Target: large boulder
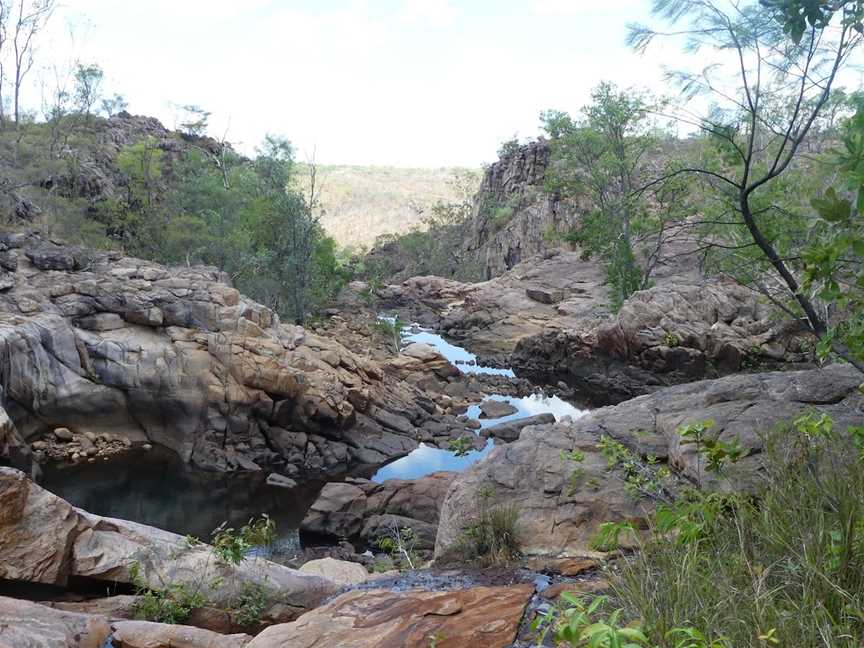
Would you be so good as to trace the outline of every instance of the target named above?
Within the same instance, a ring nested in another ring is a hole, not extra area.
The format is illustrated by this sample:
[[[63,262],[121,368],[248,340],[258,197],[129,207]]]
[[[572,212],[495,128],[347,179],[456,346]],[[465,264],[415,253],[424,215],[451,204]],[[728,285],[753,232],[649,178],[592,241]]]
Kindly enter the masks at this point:
[[[292,325],[283,325],[273,311],[252,301],[227,284],[226,275],[211,267],[171,268],[121,255],[58,245],[34,235],[1,235],[0,244],[17,281],[0,292],[0,405],[9,417],[0,416],[0,461],[27,469],[30,462],[28,445],[41,442],[55,428],[68,428],[77,440],[88,435],[127,438],[134,444],[156,443],[174,450],[186,461],[210,470],[270,470],[292,477],[301,474],[312,477],[342,474],[359,465],[380,463],[406,454],[417,446],[418,428],[430,414],[421,407],[418,389],[383,370],[376,361],[359,356],[336,341]],[[44,459],[44,451],[36,449],[35,458]]]
[[[281,619],[292,618],[316,606],[337,588],[334,583],[319,577],[302,573],[257,557],[248,557],[236,566],[217,561],[211,546],[200,543],[191,543],[184,537],[141,524],[96,516],[79,510],[28,480],[24,474],[11,468],[0,468],[0,577],[12,580],[59,585],[65,585],[70,577],[105,583],[144,584],[157,590],[170,585],[183,585],[203,594],[207,604],[225,608],[231,608],[248,588],[258,589],[265,601],[264,616]]]
[[[270,648],[278,646],[326,646],[330,648],[381,648],[387,646],[427,646],[431,636],[438,636],[438,648],[461,648],[465,646],[481,646],[485,648],[504,648],[514,641],[526,607],[535,589],[530,584],[508,587],[482,587],[446,592],[411,591],[395,592],[376,590],[347,592],[326,605],[309,613],[292,623],[273,626],[265,630],[248,644],[248,648]]]
[[[676,479],[708,488],[723,487],[731,483],[742,489],[754,483],[764,434],[810,408],[834,417],[837,429],[863,424],[864,395],[858,390],[864,379],[854,368],[839,365],[817,370],[742,375],[672,387],[615,406],[599,409],[574,422],[525,428],[516,442],[498,447],[455,479],[442,504],[435,553],[441,556],[461,542],[464,528],[473,521],[481,495],[492,493],[490,504],[514,504],[519,510],[518,525],[525,554],[544,556],[580,556],[592,554],[591,542],[603,522],[630,521],[639,526],[655,507],[652,499],[633,494],[618,471],[612,470],[598,444],[604,436],[621,443],[639,458],[654,457],[673,471],[672,488]],[[729,482],[717,482],[706,472],[693,444],[683,444],[678,430],[683,425],[713,420],[711,431],[725,441],[737,439],[751,454],[728,470]],[[575,450],[584,456],[576,463],[565,454]]]
[[[431,549],[434,544],[434,536],[444,496],[456,473],[438,472],[413,480],[393,479],[378,483],[362,479],[352,479],[344,483],[327,483],[301,523],[301,531],[306,534],[359,541],[367,545],[374,545],[379,538],[392,532],[394,528],[410,528],[416,532],[418,549]]]
[[[53,609],[34,603],[0,596],[0,648],[103,648],[112,632],[107,619],[102,616],[81,614]]]

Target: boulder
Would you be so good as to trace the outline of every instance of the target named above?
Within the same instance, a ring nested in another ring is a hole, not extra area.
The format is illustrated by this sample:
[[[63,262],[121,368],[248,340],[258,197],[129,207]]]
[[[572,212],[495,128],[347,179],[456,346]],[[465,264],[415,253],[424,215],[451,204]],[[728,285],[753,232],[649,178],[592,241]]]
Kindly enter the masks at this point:
[[[421,542],[420,548],[432,549],[441,503],[456,473],[438,472],[413,480],[387,480],[381,483],[360,479],[353,479],[348,483],[327,483],[301,523],[301,533],[359,541],[366,544],[372,544],[393,527],[413,529]]]
[[[273,626],[265,630],[248,644],[248,648],[272,648],[276,646],[326,646],[332,648],[382,648],[386,646],[427,646],[431,636],[439,637],[437,648],[462,648],[466,646],[481,646],[485,648],[506,648],[515,640],[526,606],[533,593],[532,585],[519,585],[508,587],[479,587],[449,592],[408,591],[396,592],[377,590],[348,592],[292,623]]]
[[[299,568],[300,572],[321,577],[335,583],[341,587],[359,584],[368,580],[370,575],[362,565],[329,557],[308,561]]]
[[[508,402],[496,400],[484,400],[479,406],[481,413],[480,418],[497,419],[517,413],[519,409]]]
[[[54,609],[34,603],[0,596],[0,648],[104,648],[112,630],[104,616],[81,614]]]
[[[243,634],[225,635],[190,626],[155,623],[144,621],[120,621],[113,624],[112,642],[115,648],[241,648],[249,643],[253,637]]]
[[[481,490],[493,493],[491,504],[515,504],[519,510],[518,525],[524,552],[530,556],[575,557],[592,555],[591,542],[603,522],[630,521],[642,528],[654,507],[652,499],[630,495],[621,476],[611,469],[598,444],[603,436],[619,441],[639,457],[653,456],[672,470],[671,489],[679,482],[711,489],[734,483],[739,488],[753,487],[758,471],[762,434],[810,409],[833,416],[837,430],[861,424],[864,396],[859,390],[863,376],[849,366],[837,365],[818,370],[741,375],[671,387],[612,407],[600,408],[573,422],[527,427],[516,442],[498,446],[485,458],[456,477],[442,504],[435,551],[440,556],[459,544],[465,528],[474,517]],[[726,470],[730,481],[719,483],[700,467],[700,460],[692,444],[683,444],[678,431],[682,425],[713,420],[712,432],[725,441],[737,439],[751,455]],[[575,463],[562,453],[582,452],[583,460]]]
[[[548,424],[555,422],[555,416],[550,413],[546,413],[502,423],[484,429],[483,433],[488,436],[496,438],[508,442],[514,441],[518,439],[523,429],[530,426]]]

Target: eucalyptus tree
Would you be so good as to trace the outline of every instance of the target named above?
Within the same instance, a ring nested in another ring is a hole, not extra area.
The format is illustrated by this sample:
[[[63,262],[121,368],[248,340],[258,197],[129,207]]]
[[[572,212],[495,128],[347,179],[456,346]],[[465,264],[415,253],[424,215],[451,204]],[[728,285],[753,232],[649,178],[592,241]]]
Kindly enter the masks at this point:
[[[714,148],[714,155],[705,155],[664,174],[656,183],[681,174],[698,180],[706,195],[706,203],[718,206],[714,211],[702,215],[701,232],[706,250],[726,259],[726,268],[754,290],[758,290],[824,341],[830,336],[833,303],[821,301],[817,290],[804,283],[805,264],[803,254],[816,215],[798,183],[813,177],[813,165],[800,155],[842,72],[862,40],[862,1],[770,0],[761,3],[732,0],[654,0],[654,15],[669,26],[664,30],[641,25],[630,25],[629,43],[640,52],[662,37],[683,41],[685,51],[699,60],[698,68],[668,74],[682,89],[680,104],[668,110],[672,117],[702,132]],[[832,350],[864,370],[864,364],[839,337],[832,340]]]

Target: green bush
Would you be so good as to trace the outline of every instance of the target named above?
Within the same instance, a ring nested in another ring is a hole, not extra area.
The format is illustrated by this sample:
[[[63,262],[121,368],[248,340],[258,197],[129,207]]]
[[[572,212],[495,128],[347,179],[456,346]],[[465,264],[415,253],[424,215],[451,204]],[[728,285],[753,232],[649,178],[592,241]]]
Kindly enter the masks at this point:
[[[731,648],[764,648],[771,645],[805,648],[859,648],[864,631],[864,464],[858,452],[848,452],[850,446],[861,446],[862,433],[856,427],[841,435],[823,415],[804,414],[790,427],[766,436],[763,481],[755,498],[715,495],[663,508],[653,534],[638,553],[624,559],[612,580],[612,588],[630,617],[642,619],[645,631],[659,646],[721,646]],[[674,629],[685,626],[704,637],[702,643]]]

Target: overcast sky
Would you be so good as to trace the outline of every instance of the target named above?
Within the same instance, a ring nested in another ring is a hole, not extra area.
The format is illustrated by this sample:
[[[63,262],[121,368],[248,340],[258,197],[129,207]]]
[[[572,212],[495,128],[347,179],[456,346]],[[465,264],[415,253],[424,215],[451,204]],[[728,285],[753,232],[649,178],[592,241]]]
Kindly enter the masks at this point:
[[[109,89],[126,95],[132,113],[158,116],[169,126],[175,125],[172,104],[196,103],[213,112],[211,134],[220,135],[227,127],[229,139],[250,152],[267,131],[286,135],[295,143],[301,158],[315,149],[318,162],[402,166],[474,166],[494,160],[499,143],[513,135],[528,137],[537,135],[540,110],[552,108],[575,111],[584,103],[592,87],[605,78],[626,87],[637,83],[658,89],[664,62],[674,61],[678,51],[656,49],[644,57],[633,53],[624,44],[627,22],[647,20],[650,0],[135,0],[68,0],[52,24],[52,48],[67,51],[66,24],[75,24],[75,58],[99,63],[106,71]]]

